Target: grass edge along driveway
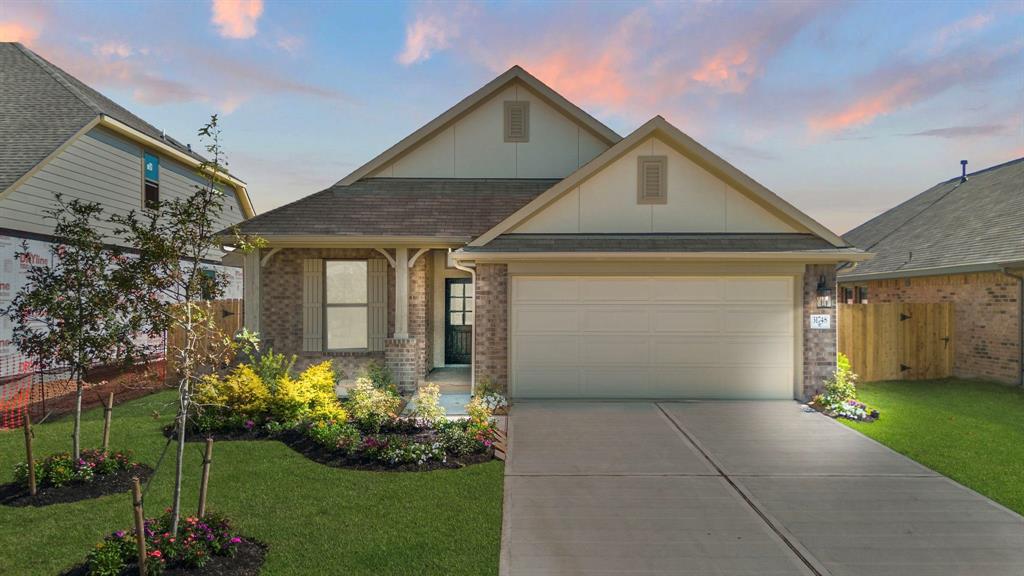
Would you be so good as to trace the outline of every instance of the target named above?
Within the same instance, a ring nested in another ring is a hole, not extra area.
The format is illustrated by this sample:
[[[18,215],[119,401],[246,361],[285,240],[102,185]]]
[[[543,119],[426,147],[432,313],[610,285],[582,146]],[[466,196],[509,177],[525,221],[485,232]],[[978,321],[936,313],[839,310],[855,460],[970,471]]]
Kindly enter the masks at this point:
[[[943,379],[928,381],[902,381],[863,383],[858,385],[859,399],[879,409],[882,417],[875,423],[863,423],[840,419],[845,424],[899,452],[1019,513],[1024,515],[1024,388],[973,380]]]
[[[461,469],[416,473],[378,473],[331,468],[310,461],[277,441],[227,442],[215,443],[209,491],[209,508],[229,514],[243,533],[271,545],[263,575],[331,573],[344,574],[496,574],[498,569],[504,464],[494,461]],[[90,548],[106,534],[132,525],[131,495],[125,493],[87,501],[36,508],[0,507],[0,576],[39,574],[52,575],[83,560]],[[159,430],[173,418],[173,390],[130,401],[115,408],[111,436],[111,449],[130,449],[139,460],[154,467],[167,441]],[[71,419],[64,418],[35,427],[37,457],[70,449]],[[157,473],[145,501],[147,516],[156,516],[169,505],[173,478],[173,453],[171,449]],[[24,437],[20,430],[0,432],[0,483],[11,482],[13,465],[24,460]],[[183,504],[186,513],[194,509],[197,499],[201,460],[200,443],[188,445]],[[90,410],[83,415],[83,447],[98,446],[102,428],[102,410]]]

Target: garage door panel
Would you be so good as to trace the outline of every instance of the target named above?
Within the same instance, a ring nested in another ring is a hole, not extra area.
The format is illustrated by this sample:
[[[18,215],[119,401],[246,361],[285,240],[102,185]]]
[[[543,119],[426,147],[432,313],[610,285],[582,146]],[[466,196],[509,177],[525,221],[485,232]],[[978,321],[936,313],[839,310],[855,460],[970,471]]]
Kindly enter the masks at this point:
[[[650,298],[650,280],[641,278],[600,278],[581,282],[579,290],[581,301],[586,303],[597,302],[606,302],[619,303],[632,301],[637,302],[647,302]]]
[[[513,330],[518,334],[534,333],[577,332],[580,328],[578,311],[574,308],[547,306],[530,306],[528,307],[514,307],[513,322]]]
[[[580,363],[579,350],[579,336],[571,335],[530,335],[514,337],[514,346],[518,356],[530,358],[533,365],[538,366],[575,366]]]
[[[727,337],[722,339],[719,349],[730,364],[740,365],[781,366],[787,367],[791,366],[794,352],[792,336],[760,336],[758,337]]]
[[[535,303],[550,302],[574,302],[579,300],[578,290],[579,284],[577,278],[532,278],[527,281],[523,279],[515,279],[513,283],[513,301],[526,301]]]
[[[680,397],[680,390],[685,390],[685,398],[722,398],[721,374],[719,369],[714,366],[690,366],[686,367],[665,368],[657,367],[652,369],[650,377],[652,397],[663,397],[667,398]]]
[[[748,306],[731,307],[725,311],[724,326],[724,332],[728,334],[771,334],[792,335],[794,327],[792,313],[788,308],[760,306]]]
[[[583,389],[588,397],[607,398],[634,398],[651,397],[647,365],[635,365],[633,366],[607,367],[596,368],[590,367],[581,369],[581,384]]]
[[[731,302],[792,302],[792,280],[788,278],[744,278],[740,279],[725,279],[723,283],[725,299]]]
[[[773,399],[780,399],[779,390],[789,390],[792,398],[793,378],[793,371],[791,367],[737,366],[733,365],[721,368],[723,390],[724,398]]]
[[[585,334],[580,339],[580,350],[579,359],[585,365],[589,364],[598,365],[614,365],[639,364],[646,366],[648,362],[650,342],[650,338],[646,335],[597,335]]]
[[[514,383],[515,391],[518,396],[532,398],[568,398],[581,396],[583,392],[580,386],[579,368],[575,367],[568,368],[521,368],[514,375]]]
[[[717,365],[725,359],[723,347],[717,338],[699,337],[670,337],[660,336],[651,340],[651,364],[655,366],[710,365]]]
[[[650,321],[648,309],[641,307],[603,307],[588,305],[581,308],[581,332],[638,332],[647,333],[650,328]]]
[[[653,309],[652,319],[653,331],[657,333],[678,333],[699,334],[718,333],[722,330],[725,321],[724,312],[720,307],[694,305],[682,306],[662,306]]]
[[[658,302],[699,302],[716,303],[722,301],[724,297],[721,278],[652,278],[651,283],[651,300]]]

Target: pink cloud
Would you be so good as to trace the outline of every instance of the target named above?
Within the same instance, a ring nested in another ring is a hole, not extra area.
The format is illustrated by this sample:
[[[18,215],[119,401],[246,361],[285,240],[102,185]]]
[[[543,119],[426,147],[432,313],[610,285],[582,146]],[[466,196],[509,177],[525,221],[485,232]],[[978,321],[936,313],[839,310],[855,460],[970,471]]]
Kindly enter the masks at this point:
[[[134,51],[131,46],[124,42],[112,41],[108,41],[94,46],[93,51],[96,55],[105,57],[116,56],[122,58],[126,58],[133,55]]]
[[[940,52],[947,48],[949,45],[957,43],[962,37],[971,33],[979,31],[987,27],[993,22],[994,16],[992,12],[983,12],[966,17],[941,28],[935,32],[933,40],[934,44],[933,49],[936,52]]]
[[[25,23],[13,21],[0,21],[0,41],[7,42],[19,42],[31,46],[39,36],[40,30],[36,27]]]
[[[729,46],[701,62],[699,67],[690,73],[690,78],[699,83],[728,92],[743,92],[749,84],[753,75],[759,68],[759,64],[751,55],[747,47],[743,46]]]
[[[440,51],[448,48],[453,38],[458,36],[459,32],[456,20],[443,17],[439,14],[422,14],[406,27],[406,36],[404,49],[395,59],[401,64],[407,66],[429,59],[434,52]]]
[[[256,25],[264,10],[262,0],[212,0],[212,23],[218,27],[220,35],[226,38],[237,39],[245,39],[253,37],[257,31]]]

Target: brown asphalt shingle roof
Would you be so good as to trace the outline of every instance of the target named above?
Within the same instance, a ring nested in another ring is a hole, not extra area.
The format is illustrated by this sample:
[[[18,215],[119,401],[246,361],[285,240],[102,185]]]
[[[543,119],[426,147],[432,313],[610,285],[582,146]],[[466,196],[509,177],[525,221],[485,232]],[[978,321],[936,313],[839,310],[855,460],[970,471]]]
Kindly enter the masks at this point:
[[[337,185],[248,220],[239,225],[241,233],[265,236],[309,235],[354,236],[417,236],[474,238],[492,227],[539,195],[558,181],[554,179],[434,179],[412,178],[369,178],[344,186]]]

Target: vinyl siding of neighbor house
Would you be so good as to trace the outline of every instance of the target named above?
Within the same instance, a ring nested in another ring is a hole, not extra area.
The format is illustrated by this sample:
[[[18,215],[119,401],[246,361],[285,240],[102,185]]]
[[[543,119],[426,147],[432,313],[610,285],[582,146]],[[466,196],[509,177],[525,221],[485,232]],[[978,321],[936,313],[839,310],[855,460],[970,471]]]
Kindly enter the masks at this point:
[[[142,208],[142,165],[143,147],[98,126],[70,144],[60,154],[0,201],[0,228],[45,235],[52,233],[52,223],[45,218],[44,211],[54,207],[55,193],[61,193],[67,198],[102,203],[106,214],[123,214]],[[195,170],[158,154],[160,158],[160,198],[165,201],[174,198],[185,198],[194,192],[196,185],[204,185],[205,181],[196,174]],[[218,228],[226,228],[245,219],[234,191],[229,188],[225,196],[224,212],[218,222]],[[104,231],[110,235],[114,227],[104,224]]]
[[[608,145],[590,131],[552,106],[520,82],[514,82],[402,156],[378,169],[371,175],[377,177],[465,178],[563,178],[607,149]],[[505,142],[505,105],[506,101],[529,101],[529,142]]]
[[[799,232],[749,198],[692,161],[657,137],[650,137],[514,229],[516,233],[788,233]],[[637,164],[639,156],[663,156],[667,158],[667,202],[663,204],[642,204],[637,201]]]

